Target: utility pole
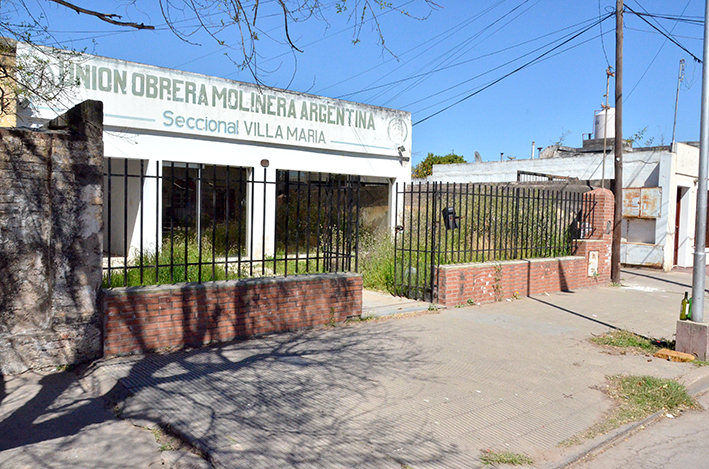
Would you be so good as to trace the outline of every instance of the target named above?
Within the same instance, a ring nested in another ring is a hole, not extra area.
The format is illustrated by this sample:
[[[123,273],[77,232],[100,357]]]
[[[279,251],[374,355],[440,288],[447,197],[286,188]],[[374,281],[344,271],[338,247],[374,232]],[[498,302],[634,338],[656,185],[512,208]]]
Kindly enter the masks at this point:
[[[705,245],[706,241],[707,211],[707,165],[709,157],[709,75],[709,42],[709,0],[707,0],[705,8],[702,91],[701,98],[700,141],[700,151],[698,169],[696,218],[695,245],[693,264],[692,297],[692,322],[704,322],[704,306],[706,263]]]
[[[603,107],[604,111],[604,128],[603,149],[602,172],[602,188],[605,189],[605,166],[606,160],[607,142],[608,114],[609,107],[608,103],[609,97],[609,85],[610,77],[615,76],[615,75],[612,71],[612,67],[608,66],[606,71],[607,75],[607,81],[606,94],[604,95],[606,99],[605,107]]]
[[[615,135],[614,152],[615,162],[614,189],[615,203],[611,261],[611,281],[616,284],[620,284],[620,257],[622,218],[623,158],[622,107],[623,43],[623,11],[624,5],[623,0],[616,0],[616,60],[615,95]]]
[[[675,142],[676,126],[678,105],[679,93],[680,89],[680,85],[684,78],[685,59],[680,59],[678,81],[677,85],[676,100],[675,108],[674,112],[673,129],[671,147],[671,151],[675,153]]]

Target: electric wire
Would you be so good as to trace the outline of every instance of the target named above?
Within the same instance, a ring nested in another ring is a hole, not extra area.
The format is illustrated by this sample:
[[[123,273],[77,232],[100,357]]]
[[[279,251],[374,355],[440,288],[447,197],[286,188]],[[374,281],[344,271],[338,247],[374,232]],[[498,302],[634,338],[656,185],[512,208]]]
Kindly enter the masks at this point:
[[[424,52],[429,50],[455,34],[474,22],[485,14],[506,1],[507,0],[501,0],[487,9],[477,14],[473,18],[468,18],[448,30],[443,32],[424,42],[401,53],[399,57],[402,57],[418,49],[435,40],[439,41],[435,43]],[[396,56],[391,58],[383,62],[350,77],[320,89],[315,92],[317,93],[321,93],[326,90],[344,83],[376,69],[394,60],[398,60]],[[420,56],[420,54],[410,59],[410,61]],[[384,77],[392,73],[390,72],[384,75]]]
[[[426,75],[431,75],[479,60],[484,58],[493,56],[522,46],[576,27],[584,25],[598,20],[594,19],[583,21],[537,37],[532,39],[528,40],[500,49],[452,64],[422,73],[397,80],[387,83],[366,88],[337,96],[334,98],[339,99],[347,98],[362,93],[376,89],[405,82]],[[506,65],[522,58],[546,47],[567,36],[562,36],[562,38],[552,41],[517,58],[505,64]],[[602,34],[607,34],[607,31]]]
[[[593,24],[575,35],[554,47],[499,78],[491,82],[485,86],[473,92],[451,104],[415,122],[411,125],[414,126],[420,124],[465,101],[505,79],[526,68],[552,52],[566,44],[585,33],[597,25]],[[609,13],[599,21],[604,21],[616,14],[614,13]]]
[[[529,2],[531,0],[526,0],[494,22],[487,26],[467,42],[466,49],[479,44],[496,34],[512,22],[538,4],[542,0],[539,0],[493,31],[487,36],[475,44],[472,42],[483,34],[482,33],[501,21]],[[443,64],[449,63],[462,55],[467,50],[463,49],[462,51],[453,53],[452,51],[449,57],[444,60],[443,59],[448,53],[444,54],[440,60],[436,59],[429,62],[426,66],[418,69],[422,71],[425,67],[434,66],[435,62],[439,62]],[[423,77],[408,85],[393,96],[386,100],[383,104],[385,106],[389,105],[392,101],[411,89],[416,86],[422,83],[428,77]],[[381,95],[383,91],[378,94]]]
[[[667,36],[665,36],[665,39],[660,46],[657,52],[633,87],[627,95],[623,97],[623,103],[627,102],[648,72],[664,47],[668,40]],[[692,0],[688,0],[684,8],[680,14],[680,18],[684,14]],[[675,22],[672,29],[667,33],[671,35],[679,22]]]
[[[533,65],[536,65],[580,46],[591,42],[599,38],[600,34],[598,34],[585,40],[549,55],[533,63]],[[458,97],[492,83],[494,79],[470,90],[464,91],[422,108],[416,109],[415,112],[421,112],[428,109],[433,108],[439,105],[450,101]],[[415,103],[423,101],[441,93],[441,91],[429,97],[418,100]],[[608,31],[604,31],[604,35],[612,33],[614,31],[610,30]],[[482,74],[480,75],[488,74],[487,73]],[[406,105],[401,107],[407,107]]]
[[[658,35],[662,34],[654,30],[650,30],[630,27],[626,25],[623,29],[628,30],[635,31],[644,33]],[[703,41],[704,39],[703,37],[689,36],[683,35],[673,34],[674,37],[684,39]]]
[[[701,63],[703,61],[692,53],[685,47],[676,40],[673,36],[662,31],[657,27],[651,23],[641,15],[636,12],[626,5],[625,8],[629,11],[634,14],[660,33],[691,56],[696,62]]]
[[[462,82],[439,91],[433,94],[402,106],[402,107],[406,108],[427,100],[463,85],[490,73],[520,60],[539,51],[547,48],[560,41],[573,36],[576,37],[578,31],[575,31],[527,52],[498,66],[481,73],[473,77],[467,79]],[[435,104],[440,104],[465,94],[467,92],[462,92],[462,93],[446,99]],[[598,20],[594,20],[595,21],[590,27],[596,27]],[[598,37],[599,36],[595,36],[594,39]]]
[[[604,56],[605,60],[607,64],[607,67],[610,67],[610,64],[606,50],[603,38],[603,33],[602,22],[598,24],[600,29],[601,35],[601,43]],[[601,0],[598,0],[598,18],[600,19],[602,15],[601,12]]]

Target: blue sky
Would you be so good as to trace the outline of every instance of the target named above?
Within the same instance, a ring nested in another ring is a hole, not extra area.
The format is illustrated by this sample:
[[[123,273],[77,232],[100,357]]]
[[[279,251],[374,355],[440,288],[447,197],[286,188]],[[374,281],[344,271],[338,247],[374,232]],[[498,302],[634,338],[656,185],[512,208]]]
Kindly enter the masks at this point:
[[[258,64],[264,72],[258,77],[266,85],[404,110],[412,112],[414,165],[430,153],[442,155],[453,151],[471,161],[476,150],[487,160],[499,160],[501,155],[529,159],[532,145],[545,147],[563,138],[566,146],[581,146],[583,134],[593,132],[593,116],[605,99],[606,67],[615,63],[615,18],[594,26],[597,20],[615,8],[615,0],[575,1],[543,0],[439,0],[440,9],[429,9],[422,0],[397,0],[409,15],[378,9],[377,15],[387,50],[383,49],[370,20],[362,26],[358,44],[353,44],[353,25],[346,13],[336,13],[334,3],[325,1],[321,17],[289,24],[290,39],[304,52],[291,52],[285,43],[282,25],[274,0],[261,0],[259,15]],[[230,48],[238,31],[232,27],[218,33],[228,46],[222,46],[199,30],[185,43],[167,29],[156,1],[75,2],[87,8],[101,8],[124,15],[124,19],[156,25],[156,31],[138,31],[109,25],[42,0],[26,2],[38,15],[43,13],[53,38],[50,43],[115,58],[250,82],[255,80],[249,71],[239,70],[225,53],[238,59],[240,51]],[[685,51],[669,41],[641,19],[626,12],[624,60],[624,135],[628,137],[646,127],[643,143],[652,137],[654,146],[671,142],[679,61],[686,60],[685,78],[680,90],[676,140],[699,140],[701,66]],[[625,0],[634,11],[702,20],[705,1]],[[703,30],[700,24],[648,17],[650,22],[670,32],[691,53],[701,59]],[[431,118],[426,118],[505,75],[547,51],[546,57]],[[0,12],[14,21],[23,19],[3,5]],[[189,16],[176,24],[187,27],[196,23]],[[590,26],[589,30],[574,39],[570,38]],[[615,83],[611,79],[611,104]],[[568,38],[570,42],[550,51]]]

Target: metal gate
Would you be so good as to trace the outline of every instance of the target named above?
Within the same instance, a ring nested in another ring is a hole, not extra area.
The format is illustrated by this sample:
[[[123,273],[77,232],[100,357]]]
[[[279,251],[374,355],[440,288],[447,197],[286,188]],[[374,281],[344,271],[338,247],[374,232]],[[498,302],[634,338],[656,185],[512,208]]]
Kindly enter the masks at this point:
[[[395,259],[394,266],[394,287],[396,295],[414,299],[435,302],[437,298],[437,253],[440,242],[440,227],[436,215],[441,204],[438,183],[432,183],[396,186],[396,205],[399,218],[395,231],[394,242]]]
[[[360,193],[361,184],[359,176],[342,175],[288,171],[278,171],[276,241],[278,249],[283,251],[285,258],[315,263],[314,271],[337,272],[358,270]]]
[[[592,189],[584,184],[552,189],[537,185],[471,184],[429,182],[422,184],[411,184],[396,188],[396,201],[398,221],[394,239],[394,287],[396,295],[436,303],[438,296],[438,266],[452,264],[565,256],[573,254],[577,239],[591,235],[585,227],[592,226],[584,217],[593,212],[587,208],[594,201],[587,197],[585,211],[583,194]]]

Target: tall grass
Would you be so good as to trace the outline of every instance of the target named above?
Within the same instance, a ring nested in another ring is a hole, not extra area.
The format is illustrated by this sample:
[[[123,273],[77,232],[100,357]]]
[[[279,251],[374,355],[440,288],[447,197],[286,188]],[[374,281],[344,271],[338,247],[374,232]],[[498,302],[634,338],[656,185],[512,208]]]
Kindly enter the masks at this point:
[[[305,253],[300,253],[297,259],[291,252],[286,258],[284,251],[279,251],[275,255],[262,259],[238,261],[240,255],[237,244],[230,250],[228,264],[225,255],[224,245],[225,235],[222,239],[219,250],[212,242],[212,237],[205,231],[199,243],[194,232],[188,232],[187,236],[183,233],[174,233],[172,241],[166,238],[158,251],[144,251],[142,258],[136,252],[130,257],[127,266],[112,266],[110,280],[106,269],[104,269],[103,288],[132,286],[227,280],[256,277],[282,276],[309,273],[325,272],[327,267],[323,259],[315,259],[316,252],[310,252],[310,259],[305,259]]]
[[[395,261],[393,239],[388,235],[384,235],[380,239],[364,237],[361,243],[359,264],[363,279],[363,287],[366,289],[384,291],[395,294],[394,269]]]
[[[237,278],[238,274],[228,272],[223,262],[213,265],[213,247],[210,239],[202,237],[201,242],[201,253],[199,243],[194,235],[185,237],[177,234],[172,241],[164,241],[159,251],[145,251],[142,256],[142,266],[140,257],[134,253],[125,267],[121,266],[112,268],[110,279],[107,271],[104,272],[103,283],[103,288],[130,286],[192,282],[201,282]]]
[[[536,189],[508,189],[491,186],[465,185],[435,186],[412,186],[403,197],[405,205],[402,222],[403,231],[396,234],[395,293],[403,296],[423,298],[430,292],[432,266],[460,263],[468,263],[565,256],[572,253],[573,241],[577,236],[577,213],[579,200],[562,200],[558,193]],[[458,217],[459,228],[447,230],[442,222],[441,211],[445,207],[453,207]]]

